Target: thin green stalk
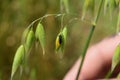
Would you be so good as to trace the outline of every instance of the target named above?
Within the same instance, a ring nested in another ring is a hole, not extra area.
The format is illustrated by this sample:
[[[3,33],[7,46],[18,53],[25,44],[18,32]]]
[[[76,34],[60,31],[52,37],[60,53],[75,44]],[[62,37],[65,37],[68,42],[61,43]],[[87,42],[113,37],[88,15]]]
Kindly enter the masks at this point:
[[[86,52],[88,48],[90,42],[94,31],[96,26],[96,24],[98,20],[102,6],[103,0],[101,0],[100,3],[97,14],[93,23],[89,34],[85,45],[84,49],[82,53],[82,60],[80,64],[80,65],[77,76],[76,75],[76,80],[78,80],[80,72],[81,72],[81,69],[85,58]]]
[[[30,24],[29,25],[27,28],[31,27],[34,23],[40,20],[40,22],[45,18],[51,16],[57,16],[55,17],[61,16],[66,14],[47,14],[45,15],[44,16],[39,18],[35,20]]]
[[[63,0],[60,0],[60,12],[63,13]]]
[[[64,26],[63,27],[64,19],[65,14],[63,14],[61,18],[61,30],[62,30]]]
[[[78,72],[76,79],[77,80],[78,80],[79,75],[83,64],[86,53],[87,50],[91,39],[95,28],[95,26],[94,24],[91,28],[90,32],[88,36],[88,38],[85,45],[84,49],[82,53],[82,59]]]

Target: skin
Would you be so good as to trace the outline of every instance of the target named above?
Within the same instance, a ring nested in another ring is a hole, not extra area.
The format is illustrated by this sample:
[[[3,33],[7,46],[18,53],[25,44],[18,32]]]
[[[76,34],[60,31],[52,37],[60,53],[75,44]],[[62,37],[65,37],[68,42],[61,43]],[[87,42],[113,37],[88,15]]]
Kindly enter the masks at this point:
[[[111,67],[112,57],[114,53],[116,47],[120,42],[120,36],[116,35],[117,36],[110,37],[105,39],[98,43],[94,45],[89,48],[85,57],[85,59],[82,67],[81,72],[79,76],[79,80],[88,80],[99,79],[103,79]],[[63,80],[75,80],[77,74],[81,59],[78,59],[76,63],[74,65],[69,71],[66,75]],[[114,71],[111,77],[112,78],[116,77],[116,76],[120,70],[120,66],[118,65]]]

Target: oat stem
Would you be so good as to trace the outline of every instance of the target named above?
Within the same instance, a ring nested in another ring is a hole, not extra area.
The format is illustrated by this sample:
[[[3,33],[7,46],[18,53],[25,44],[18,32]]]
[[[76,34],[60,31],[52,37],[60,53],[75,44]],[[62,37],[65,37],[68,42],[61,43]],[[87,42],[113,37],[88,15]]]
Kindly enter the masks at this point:
[[[97,22],[101,11],[103,0],[101,0],[100,3],[97,14],[95,18],[93,24],[92,22],[92,26],[90,32],[86,41],[84,49],[82,53],[82,60],[80,64],[80,65],[77,76],[76,75],[76,80],[78,80],[81,70],[85,57],[88,47],[92,37],[93,33],[95,29],[96,25]]]

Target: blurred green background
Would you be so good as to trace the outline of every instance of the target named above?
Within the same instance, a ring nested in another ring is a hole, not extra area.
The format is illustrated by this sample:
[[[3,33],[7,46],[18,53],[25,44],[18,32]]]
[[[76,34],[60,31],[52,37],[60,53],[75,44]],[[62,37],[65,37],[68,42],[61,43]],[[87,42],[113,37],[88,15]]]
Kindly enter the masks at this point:
[[[46,34],[46,42],[47,40],[46,49],[46,55],[43,56],[41,46],[40,46],[36,49],[35,50],[34,46],[29,57],[28,62],[28,67],[26,72],[24,71],[22,76],[22,80],[32,80],[35,76],[36,80],[62,80],[65,75],[70,68],[71,68],[74,63],[79,57],[83,49],[84,44],[90,29],[91,24],[88,23],[84,21],[74,21],[71,23],[68,22],[75,17],[80,18],[81,16],[82,8],[84,0],[69,0],[69,5],[70,13],[76,15],[69,15],[65,16],[63,25],[68,24],[68,32],[67,43],[65,47],[65,52],[63,57],[61,59],[59,54],[56,54],[54,49],[55,47],[55,41],[56,37],[60,30],[61,25],[60,20],[61,22],[60,17],[56,18],[53,16],[45,18],[42,22],[45,28]],[[23,32],[32,21],[47,14],[55,14],[60,13],[60,0],[0,0],[0,80],[6,80],[10,79],[11,69],[15,53],[17,49],[21,43],[21,37]],[[91,45],[100,41],[101,40],[105,37],[115,34],[116,30],[117,17],[118,13],[116,8],[112,15],[112,20],[110,17],[109,13],[104,14],[103,9],[102,7],[102,11],[95,30],[94,34],[92,38]],[[90,22],[93,18],[93,16],[89,13],[87,13],[85,18]],[[19,72],[18,70],[14,79],[18,80],[19,76]],[[99,0],[97,0],[95,6],[95,12],[96,12],[98,4],[99,4]]]

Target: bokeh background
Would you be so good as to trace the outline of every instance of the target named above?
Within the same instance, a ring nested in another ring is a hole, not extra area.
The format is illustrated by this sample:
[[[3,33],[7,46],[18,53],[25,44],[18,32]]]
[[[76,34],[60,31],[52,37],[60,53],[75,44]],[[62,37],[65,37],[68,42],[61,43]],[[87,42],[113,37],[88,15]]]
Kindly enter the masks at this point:
[[[67,15],[65,16],[63,25],[68,24],[68,30],[67,43],[66,43],[64,56],[61,59],[60,55],[55,53],[55,41],[56,37],[60,30],[61,25],[61,17],[56,18],[53,16],[45,18],[42,22],[45,28],[46,34],[46,42],[47,40],[46,49],[46,53],[43,57],[41,46],[40,46],[36,49],[34,46],[29,57],[28,62],[28,66],[26,70],[27,71],[23,71],[22,76],[22,80],[62,80],[65,75],[79,57],[83,49],[85,42],[86,39],[90,29],[91,24],[88,23],[93,19],[93,15],[91,15],[88,11],[85,18],[88,21],[84,21],[78,20],[80,21],[74,21],[70,23],[68,22],[72,19],[76,17],[80,19],[81,17],[83,2],[85,0],[69,0],[69,5],[70,13],[76,15]],[[0,0],[0,80],[9,80],[10,78],[12,64],[14,57],[15,53],[17,49],[21,43],[21,37],[23,32],[32,21],[47,14],[54,14],[61,13],[60,8],[60,0]],[[117,8],[113,10],[112,18],[110,17],[109,12],[108,10],[106,14],[104,14],[102,6],[102,11],[97,25],[90,45],[94,44],[98,42],[104,38],[115,34],[116,30],[117,19],[118,11],[117,13]],[[100,0],[95,0],[95,13],[96,11]],[[15,80],[19,80],[19,71],[18,69],[15,76]],[[34,26],[36,27],[36,23]]]

